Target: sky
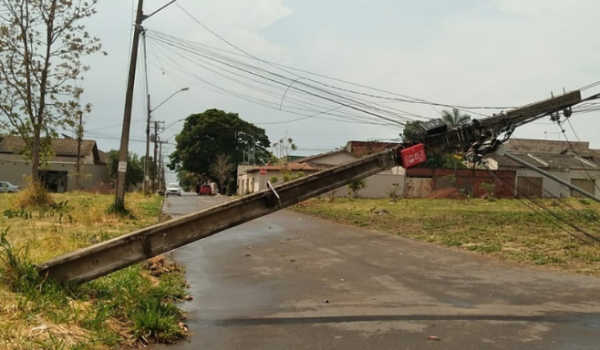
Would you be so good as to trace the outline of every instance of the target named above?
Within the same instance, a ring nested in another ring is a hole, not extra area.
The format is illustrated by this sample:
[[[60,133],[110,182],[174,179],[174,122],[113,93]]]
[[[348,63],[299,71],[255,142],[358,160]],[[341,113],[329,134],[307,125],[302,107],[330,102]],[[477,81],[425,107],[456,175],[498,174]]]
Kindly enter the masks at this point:
[[[591,0],[428,0],[219,0],[180,0],[143,22],[149,33],[160,33],[233,52],[240,57],[251,55],[250,62],[267,69],[274,69],[266,61],[284,65],[396,93],[451,105],[472,106],[521,106],[569,90],[577,89],[600,80],[600,38],[597,34],[597,16],[600,12],[600,2]],[[307,155],[321,153],[343,145],[350,140],[395,140],[402,131],[402,125],[381,125],[359,124],[337,119],[309,118],[295,121],[299,116],[262,106],[215,89],[214,85],[251,96],[258,96],[256,89],[212,73],[191,60],[178,59],[177,52],[159,43],[148,34],[148,82],[152,109],[180,89],[188,86],[189,91],[178,93],[153,112],[152,119],[164,121],[167,128],[159,137],[170,142],[164,146],[167,153],[174,149],[174,137],[184,125],[178,120],[210,108],[239,113],[241,118],[264,128],[272,143],[283,137],[292,137],[299,149],[296,154]],[[101,150],[118,149],[121,131],[135,0],[100,0],[97,6],[98,14],[85,22],[89,33],[100,38],[107,56],[97,55],[85,58],[91,69],[85,76],[83,101],[93,103],[93,110],[85,119],[86,138],[96,139]],[[560,127],[545,120],[519,128],[514,137],[545,139],[563,139],[589,141],[593,147],[600,148],[600,112],[572,116],[571,120],[574,132],[567,123],[564,136]],[[129,150],[142,155],[145,151],[145,98],[142,63],[138,70]],[[387,101],[385,105],[430,118],[436,118],[444,108]],[[150,13],[166,4],[168,0],[145,0],[145,13]],[[300,79],[294,87],[285,106],[299,96],[293,90],[301,84]],[[283,105],[286,86],[277,89]],[[584,96],[600,92],[600,88],[584,92]],[[276,105],[280,98],[277,94],[269,100]],[[490,114],[490,110],[478,110],[483,114]]]

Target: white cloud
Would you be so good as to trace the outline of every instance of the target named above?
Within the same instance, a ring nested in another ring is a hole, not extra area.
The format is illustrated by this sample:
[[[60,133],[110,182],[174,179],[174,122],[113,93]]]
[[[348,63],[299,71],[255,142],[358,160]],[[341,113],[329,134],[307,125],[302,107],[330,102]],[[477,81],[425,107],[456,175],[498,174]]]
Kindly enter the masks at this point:
[[[296,17],[300,5],[289,1],[287,7],[279,0],[226,0],[218,1],[178,0],[182,5],[206,25],[237,46],[263,59],[287,63],[297,67],[421,98],[465,105],[518,105],[546,97],[551,91],[560,92],[563,88],[574,89],[600,79],[600,36],[595,34],[600,2],[587,0],[574,2],[554,0],[497,0],[485,3],[485,7],[472,6],[446,13],[432,19],[428,13],[393,13],[393,3],[386,4],[385,12],[375,5],[365,22],[351,22],[348,18],[362,18],[355,1],[348,1],[341,16],[338,8],[309,0],[311,11],[320,11],[319,16],[324,22],[314,22],[309,13]],[[94,94],[85,96],[100,102],[92,119],[106,123],[106,116],[114,115],[116,123],[122,115],[122,93],[128,53],[129,25],[120,25],[118,35],[107,30],[102,40],[112,49],[110,64],[115,73],[103,71],[102,63],[93,64],[93,73],[103,75],[92,81]],[[331,123],[310,119],[293,124],[267,126],[272,139],[285,135],[286,129],[303,148],[337,147],[350,138],[395,137],[400,130]],[[176,120],[200,109],[199,105],[192,102],[192,97],[204,106],[229,109],[255,121],[291,119],[295,117],[247,104],[232,97],[215,94],[202,88],[199,83],[190,90],[188,97],[179,96],[163,108],[157,118]],[[234,50],[190,20],[177,6],[173,5],[147,22],[149,28],[176,36]],[[188,77],[166,77],[152,66],[151,88],[154,100],[167,96],[180,85],[193,83],[195,79]],[[600,124],[590,115],[573,120],[583,139],[593,141],[599,139],[593,130],[600,130]],[[397,104],[399,108],[430,116],[436,113],[432,108]],[[543,137],[543,131],[539,127],[526,129],[520,136]],[[110,11],[130,9],[130,2],[127,6],[111,4],[106,6],[105,16],[111,17]],[[403,26],[403,15],[416,24],[408,30]],[[212,82],[234,87],[223,79],[210,76]],[[371,20],[378,17],[398,17],[397,22]],[[101,94],[102,89],[113,94],[109,102]],[[195,66],[197,74],[206,77],[211,75]],[[162,2],[153,0],[148,8],[158,8]],[[142,115],[141,102],[136,102],[138,117]],[[584,128],[577,119],[594,126]],[[108,17],[98,17],[99,22],[105,24]],[[385,27],[379,31],[370,32],[384,23]],[[358,26],[362,35],[354,35]],[[236,89],[252,94],[249,89]]]

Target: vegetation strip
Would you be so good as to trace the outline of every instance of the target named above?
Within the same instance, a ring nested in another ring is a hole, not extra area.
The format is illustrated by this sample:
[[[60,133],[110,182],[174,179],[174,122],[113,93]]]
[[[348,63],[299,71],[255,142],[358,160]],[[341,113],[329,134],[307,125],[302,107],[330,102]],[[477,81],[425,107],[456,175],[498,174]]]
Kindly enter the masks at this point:
[[[297,211],[343,224],[357,226],[450,247],[462,249],[492,256],[500,259],[535,265],[544,265],[553,269],[580,273],[600,277],[600,250],[584,243],[554,225],[547,213],[538,214],[516,200],[488,200],[472,199],[458,200],[426,199],[380,200],[336,198],[307,200],[296,207]],[[564,220],[575,224],[600,238],[600,205],[588,201],[571,198],[562,200],[540,200],[540,204],[546,207]]]
[[[155,223],[159,215],[162,201],[158,196],[148,197],[138,194],[128,195],[128,215],[108,212],[114,198],[110,195],[82,193],[56,194],[45,199],[47,205],[33,209],[23,204],[30,195],[26,190],[16,195],[0,195],[0,345],[0,349],[106,349],[132,347],[155,342],[174,342],[187,336],[187,329],[183,323],[185,316],[174,302],[187,299],[184,273],[180,267],[161,256],[80,286],[57,284],[38,275],[34,264],[64,253],[88,246]]]

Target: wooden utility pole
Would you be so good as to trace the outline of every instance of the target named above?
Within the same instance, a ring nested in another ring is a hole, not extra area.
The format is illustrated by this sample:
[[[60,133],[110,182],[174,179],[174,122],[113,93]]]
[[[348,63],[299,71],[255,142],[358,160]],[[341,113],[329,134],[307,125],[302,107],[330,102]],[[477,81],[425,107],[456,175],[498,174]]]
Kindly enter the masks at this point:
[[[134,93],[135,78],[137,65],[139,40],[142,29],[142,21],[144,20],[143,9],[143,0],[138,0],[138,5],[134,31],[127,87],[124,111],[123,123],[120,148],[116,188],[115,209],[125,209],[125,204],[124,199],[126,190],[125,185],[125,177],[127,168],[129,139],[132,109]]]

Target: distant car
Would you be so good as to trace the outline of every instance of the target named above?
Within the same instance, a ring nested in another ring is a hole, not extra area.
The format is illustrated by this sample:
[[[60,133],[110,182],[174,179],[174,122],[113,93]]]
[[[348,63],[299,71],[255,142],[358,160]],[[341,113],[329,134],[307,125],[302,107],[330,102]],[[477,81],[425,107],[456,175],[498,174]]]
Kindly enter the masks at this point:
[[[181,196],[182,194],[182,190],[178,183],[169,183],[166,190],[166,195],[174,195]]]
[[[212,189],[210,185],[201,185],[199,195],[212,195]]]
[[[0,181],[0,193],[14,193],[19,192],[20,188],[20,187],[13,184],[9,182],[5,181]]]

